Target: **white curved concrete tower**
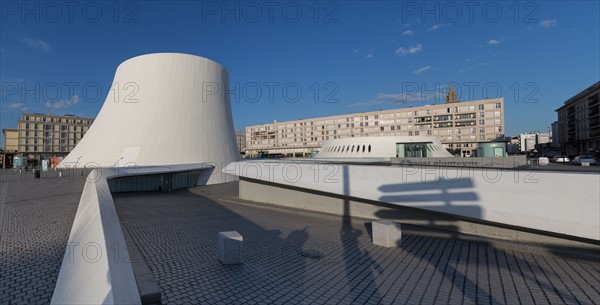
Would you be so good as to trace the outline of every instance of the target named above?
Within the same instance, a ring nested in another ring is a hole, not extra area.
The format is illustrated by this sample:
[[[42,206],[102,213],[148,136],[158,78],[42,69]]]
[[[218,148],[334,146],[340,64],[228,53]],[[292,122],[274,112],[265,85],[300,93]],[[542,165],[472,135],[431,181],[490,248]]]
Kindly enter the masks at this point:
[[[226,164],[239,159],[239,154],[235,141],[229,94],[228,72],[219,64],[206,58],[191,55],[172,53],[159,53],[139,56],[123,62],[117,69],[112,87],[95,121],[83,138],[73,150],[61,163],[58,167],[86,167],[143,166],[206,163],[210,163],[216,166],[207,184],[218,183],[226,180],[221,177],[221,170]]]

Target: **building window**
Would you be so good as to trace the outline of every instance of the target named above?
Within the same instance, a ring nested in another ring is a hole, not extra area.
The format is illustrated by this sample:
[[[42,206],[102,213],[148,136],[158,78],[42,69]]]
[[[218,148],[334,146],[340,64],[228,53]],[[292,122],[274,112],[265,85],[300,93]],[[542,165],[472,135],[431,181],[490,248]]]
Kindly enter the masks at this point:
[[[375,119],[378,119],[380,117],[377,115],[375,115]]]
[[[480,133],[485,133],[485,127],[480,127],[479,130]]]
[[[384,131],[384,127],[382,127],[384,126],[380,127],[380,131]]]
[[[427,135],[431,135],[431,130],[427,130]]]
[[[408,135],[411,136],[413,135],[413,132],[412,131],[408,131]]]
[[[419,136],[419,131],[415,131],[414,135],[415,133],[415,136]]]
[[[391,126],[390,129],[390,130],[394,131],[395,130],[395,126]]]
[[[481,119],[480,118],[479,123],[480,125],[484,125],[485,124],[485,120]]]
[[[495,111],[494,114],[495,117],[499,117],[500,115],[500,111]]]
[[[484,118],[485,117],[485,113],[484,112],[480,112],[479,115],[480,118]]]
[[[501,107],[501,103],[495,103],[495,107],[496,109],[500,109]]]
[[[479,110],[484,110],[484,104],[479,104]]]
[[[368,151],[370,154],[371,150],[371,145],[368,145]]]
[[[455,110],[453,110],[457,113],[460,112],[460,107],[455,107]]]

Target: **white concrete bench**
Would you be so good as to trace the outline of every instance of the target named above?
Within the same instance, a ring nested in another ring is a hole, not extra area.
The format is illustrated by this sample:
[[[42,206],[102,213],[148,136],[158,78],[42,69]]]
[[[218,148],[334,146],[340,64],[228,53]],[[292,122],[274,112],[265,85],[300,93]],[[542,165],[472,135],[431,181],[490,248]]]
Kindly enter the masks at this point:
[[[386,247],[388,248],[401,246],[401,241],[402,237],[401,226],[399,223],[395,223],[390,221],[376,221],[372,223],[373,244],[376,245]]]
[[[218,250],[219,248],[218,257],[219,261],[223,264],[243,264],[243,237],[236,231],[228,231],[224,232],[218,232]]]

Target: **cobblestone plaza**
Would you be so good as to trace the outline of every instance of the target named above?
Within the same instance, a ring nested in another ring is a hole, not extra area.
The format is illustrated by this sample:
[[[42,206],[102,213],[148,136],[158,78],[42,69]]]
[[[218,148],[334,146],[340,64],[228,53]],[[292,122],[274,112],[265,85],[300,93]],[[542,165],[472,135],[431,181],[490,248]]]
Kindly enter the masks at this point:
[[[146,263],[161,290],[163,304],[199,303],[213,304],[463,304],[596,304],[600,298],[600,263],[596,260],[562,257],[533,249],[522,251],[517,247],[500,247],[496,241],[416,227],[404,226],[402,247],[388,249],[371,245],[369,221],[252,204],[238,199],[236,182],[167,193],[143,193],[115,194],[115,204],[123,226],[130,234],[141,255],[130,260]],[[65,250],[84,180],[78,173],[60,178],[34,179],[32,174],[21,175],[4,173],[0,195],[0,304],[44,304],[50,301]],[[245,262],[241,265],[221,265],[217,259],[217,231],[238,230],[245,238]],[[323,255],[320,259],[310,256],[316,251]]]

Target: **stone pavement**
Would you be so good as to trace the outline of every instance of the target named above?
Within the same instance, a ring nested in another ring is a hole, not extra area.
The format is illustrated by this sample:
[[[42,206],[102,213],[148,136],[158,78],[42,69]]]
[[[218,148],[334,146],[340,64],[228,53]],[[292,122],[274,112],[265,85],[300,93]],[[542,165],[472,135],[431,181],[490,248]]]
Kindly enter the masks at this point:
[[[600,261],[574,259],[498,247],[484,239],[474,240],[460,235],[404,226],[402,247],[389,249],[372,245],[368,228],[362,220],[346,220],[341,217],[249,204],[237,199],[237,183],[231,183],[168,193],[115,194],[115,203],[123,225],[130,233],[142,256],[132,258],[145,260],[161,289],[163,304],[195,303],[218,304],[514,304],[598,304],[600,300]],[[240,231],[245,241],[245,264],[222,266],[217,259],[217,232],[232,230]],[[314,258],[315,249],[324,256],[319,259]]]
[[[33,173],[19,174],[9,170],[0,170],[0,304],[49,304],[53,292],[84,183],[84,179],[80,175],[56,179],[56,172],[51,171],[44,179],[34,179]]]

